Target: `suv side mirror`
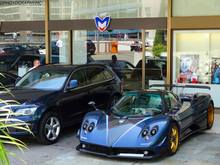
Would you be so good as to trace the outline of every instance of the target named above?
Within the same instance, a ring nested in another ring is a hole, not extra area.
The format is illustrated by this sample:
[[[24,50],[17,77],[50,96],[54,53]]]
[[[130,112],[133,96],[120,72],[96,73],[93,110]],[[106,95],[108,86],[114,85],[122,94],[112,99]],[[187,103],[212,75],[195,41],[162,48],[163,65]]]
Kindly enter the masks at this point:
[[[76,80],[71,80],[69,84],[68,89],[73,89],[77,87],[78,87],[78,81]]]

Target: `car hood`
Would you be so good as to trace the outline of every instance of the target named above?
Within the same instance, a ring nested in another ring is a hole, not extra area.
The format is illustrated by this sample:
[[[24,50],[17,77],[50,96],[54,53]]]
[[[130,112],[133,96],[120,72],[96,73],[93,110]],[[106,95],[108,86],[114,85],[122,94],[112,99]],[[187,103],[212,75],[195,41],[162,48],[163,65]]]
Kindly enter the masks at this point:
[[[33,89],[15,89],[17,88],[10,90],[10,93],[5,92],[1,92],[0,94],[0,98],[3,100],[13,100],[17,101],[22,104],[22,103],[27,102],[32,102],[47,96],[50,94],[51,94],[55,91],[49,91]]]
[[[148,125],[154,126],[156,122],[162,120],[166,120],[163,115],[158,115],[157,117],[153,116],[136,118],[122,118],[112,115],[107,115],[103,113],[93,112],[94,113],[90,113],[90,115],[86,115],[85,119],[83,123],[87,121],[89,123],[95,123],[95,127],[93,131],[92,132],[84,131],[81,127],[80,136],[80,140],[89,143],[111,147],[138,147],[136,146],[142,147],[153,143],[159,138],[154,138],[154,140],[147,141],[143,141],[143,138],[141,137],[141,133],[144,128]]]

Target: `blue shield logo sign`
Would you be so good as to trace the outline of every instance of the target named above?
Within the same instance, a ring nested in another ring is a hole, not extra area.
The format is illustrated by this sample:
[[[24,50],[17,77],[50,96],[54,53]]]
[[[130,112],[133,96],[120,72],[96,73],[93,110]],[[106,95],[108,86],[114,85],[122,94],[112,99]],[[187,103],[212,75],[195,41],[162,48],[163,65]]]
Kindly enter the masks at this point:
[[[110,16],[104,17],[103,18],[96,16],[95,19],[95,24],[97,28],[100,32],[104,32],[108,27],[110,23]]]

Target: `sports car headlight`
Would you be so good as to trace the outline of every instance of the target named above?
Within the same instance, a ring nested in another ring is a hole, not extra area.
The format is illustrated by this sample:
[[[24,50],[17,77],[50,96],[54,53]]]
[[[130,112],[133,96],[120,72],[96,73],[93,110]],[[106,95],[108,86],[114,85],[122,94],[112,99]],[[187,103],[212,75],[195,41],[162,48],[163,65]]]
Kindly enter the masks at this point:
[[[141,133],[142,138],[145,138],[147,140],[152,136],[156,135],[158,131],[159,127],[157,125],[152,128],[151,129],[147,128],[143,129]]]
[[[157,133],[159,128],[157,127],[159,126],[154,126],[151,130],[150,132],[151,136],[157,135],[155,134]]]
[[[90,132],[92,132],[95,126],[95,123],[93,122],[89,125],[88,130]]]
[[[89,124],[87,120],[83,123],[82,128],[84,129],[82,130],[87,130],[87,128]]]
[[[141,134],[143,136],[141,137],[146,137],[148,134],[149,130],[148,129],[144,129]]]
[[[39,107],[35,105],[31,106],[25,107],[21,107],[16,110],[14,115],[16,116],[20,116],[33,115],[37,109]]]

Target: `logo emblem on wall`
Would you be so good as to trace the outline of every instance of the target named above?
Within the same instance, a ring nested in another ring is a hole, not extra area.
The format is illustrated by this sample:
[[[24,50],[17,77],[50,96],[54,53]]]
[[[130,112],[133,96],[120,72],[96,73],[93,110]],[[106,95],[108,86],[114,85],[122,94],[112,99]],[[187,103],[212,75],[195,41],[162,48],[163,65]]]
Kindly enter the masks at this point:
[[[106,31],[106,30],[108,27],[110,23],[111,18],[109,17],[111,16],[101,17],[96,16],[94,20],[95,20],[95,24],[97,28],[100,32],[102,32]]]

